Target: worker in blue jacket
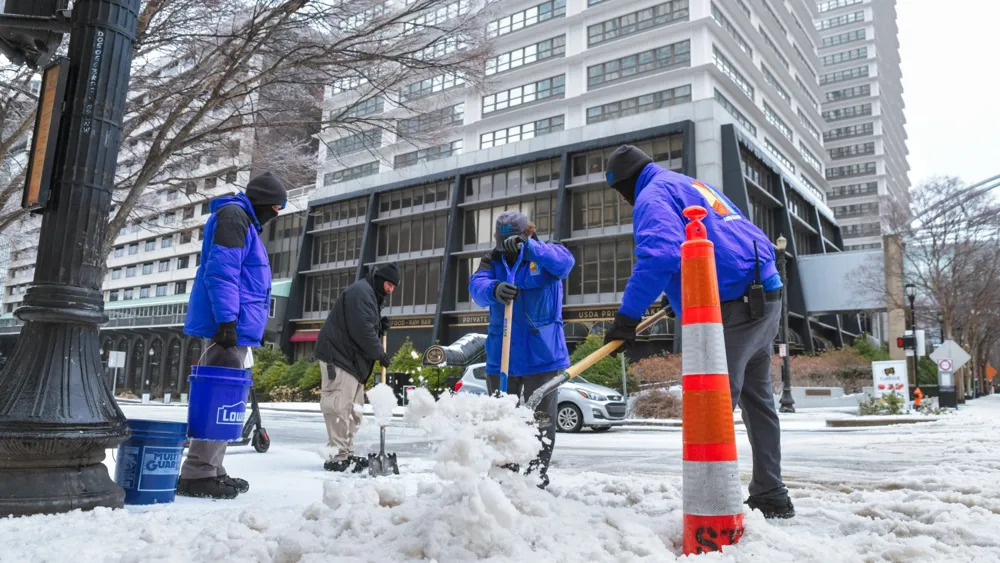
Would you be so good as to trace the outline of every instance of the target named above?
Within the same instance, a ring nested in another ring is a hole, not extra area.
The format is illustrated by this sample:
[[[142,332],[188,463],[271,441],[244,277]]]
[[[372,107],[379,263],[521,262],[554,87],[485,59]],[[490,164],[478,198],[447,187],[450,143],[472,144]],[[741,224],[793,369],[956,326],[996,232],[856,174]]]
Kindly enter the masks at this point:
[[[199,365],[235,368],[249,368],[252,363],[251,348],[261,346],[270,307],[271,273],[267,251],[260,236],[263,226],[276,217],[286,204],[287,188],[277,176],[267,172],[250,180],[245,192],[216,198],[210,204],[211,215],[205,224],[200,266],[197,271],[189,301],[184,330],[187,334],[205,339],[206,351],[199,360]],[[178,480],[177,495],[221,499],[231,499],[249,490],[249,483],[245,480],[228,476],[223,464],[227,443],[192,440]]]
[[[573,268],[575,260],[571,252],[562,245],[538,240],[533,226],[525,215],[517,211],[506,211],[496,219],[496,248],[483,257],[477,270],[470,278],[470,295],[479,306],[488,306],[490,318],[486,345],[488,390],[493,395],[500,388],[500,368],[505,304],[513,301],[513,316],[507,393],[528,398],[537,389],[570,365],[562,321],[563,281]],[[556,393],[549,393],[537,408],[536,415],[540,428],[541,449],[538,458],[530,464],[528,473],[538,469],[542,489],[550,483],[547,473],[555,441]],[[512,275],[512,283],[507,281],[509,271]]]
[[[680,247],[685,240],[686,219],[681,212],[688,206],[697,205],[708,209],[708,215],[704,221],[708,238],[714,245],[733,408],[740,406],[753,451],[753,473],[747,504],[770,518],[789,518],[794,516],[794,508],[781,478],[780,461],[780,427],[773,396],[770,371],[773,342],[777,334],[781,311],[782,281],[776,269],[772,245],[765,234],[750,221],[720,192],[710,185],[663,168],[635,146],[621,146],[610,155],[607,170],[607,183],[634,206],[633,221],[636,260],[615,320],[606,332],[604,341],[623,340],[630,347],[635,341],[636,327],[647,308],[665,292],[664,307],[676,312],[682,310]]]

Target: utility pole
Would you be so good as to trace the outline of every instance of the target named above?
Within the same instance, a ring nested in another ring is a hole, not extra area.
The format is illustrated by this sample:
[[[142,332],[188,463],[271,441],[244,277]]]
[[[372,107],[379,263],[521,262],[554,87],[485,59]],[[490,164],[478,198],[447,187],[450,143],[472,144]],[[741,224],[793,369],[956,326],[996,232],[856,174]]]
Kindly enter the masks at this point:
[[[72,8],[64,102],[55,111],[61,114],[50,184],[51,191],[44,207],[35,277],[16,316],[25,321],[12,357],[0,375],[0,516],[17,516],[123,505],[124,492],[111,479],[103,462],[106,449],[114,447],[128,436],[126,419],[103,380],[98,326],[106,322],[102,291],[104,263],[102,245],[107,229],[140,4],[140,0],[76,0]],[[13,17],[0,17],[0,26],[25,26]]]

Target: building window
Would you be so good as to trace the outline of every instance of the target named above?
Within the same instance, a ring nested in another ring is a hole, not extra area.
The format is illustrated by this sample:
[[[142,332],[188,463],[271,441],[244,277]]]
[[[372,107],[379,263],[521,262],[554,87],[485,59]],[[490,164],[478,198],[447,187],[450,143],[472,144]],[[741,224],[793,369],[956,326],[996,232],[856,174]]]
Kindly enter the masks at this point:
[[[788,62],[781,52],[764,30],[762,25],[758,25],[758,30],[764,41],[782,65],[788,70],[790,67]]]
[[[856,106],[824,111],[823,116],[826,121],[830,122],[854,118],[856,117],[872,115],[872,104],[867,103]]]
[[[307,318],[325,318],[342,291],[355,281],[355,269],[320,275],[305,277],[305,290],[303,294],[303,312]]]
[[[158,297],[162,297],[167,295],[167,291],[168,287],[166,284],[156,285],[156,296]]]
[[[763,109],[767,121],[774,126],[789,140],[793,140],[791,129],[784,121],[780,119],[775,111],[765,102],[763,102]]]
[[[442,24],[458,17],[469,10],[469,0],[459,0],[451,2],[436,9],[425,12],[410,20],[403,23],[403,34],[406,35],[416,33],[427,30],[436,30]]]
[[[775,240],[779,234],[778,223],[776,216],[777,210],[771,207],[765,202],[751,195],[748,200],[751,221],[766,234],[769,240]]]
[[[749,99],[754,100],[754,88],[750,83],[722,53],[718,48],[713,45],[713,57],[716,67],[724,74],[730,78]]]
[[[787,91],[782,87],[775,76],[769,71],[762,61],[760,66],[766,82],[771,85],[785,102],[791,106],[792,102],[791,97]]]
[[[129,278],[135,277],[137,274],[137,267],[133,265],[134,266],[128,266],[126,269],[126,277]]]
[[[799,77],[797,74],[795,78],[797,84],[800,90],[806,97],[809,101],[811,106],[818,111],[819,109],[819,105],[816,100],[809,91],[808,87],[805,84]]]
[[[535,226],[536,234],[541,237],[548,235],[552,232],[555,222],[556,195],[544,195],[497,206],[467,210],[464,214],[464,222],[463,245],[470,246],[494,244],[495,224],[496,218],[505,211],[516,210],[524,213]]]
[[[775,197],[780,199],[780,187],[775,173],[756,156],[741,145],[740,149],[744,178],[763,190]]]
[[[182,256],[177,259],[177,269],[185,269],[189,267],[189,256]]]
[[[158,271],[161,272],[168,272],[170,269],[170,262],[168,261],[160,261],[158,264]]]
[[[180,244],[189,244],[192,240],[193,235],[191,231],[185,231],[180,234]]]
[[[358,89],[363,84],[369,83],[368,82],[367,78],[360,76],[349,76],[338,79],[334,82],[331,88],[334,95],[347,91]]]
[[[734,117],[737,122],[751,133],[755,138],[757,134],[757,129],[742,112],[740,112],[718,89],[714,89],[714,94],[715,100]]]
[[[429,162],[454,155],[461,154],[463,140],[457,140],[446,144],[427,148],[398,155],[394,159],[394,169],[399,169],[415,165],[419,163]]]
[[[571,228],[574,233],[595,229],[631,224],[633,207],[628,202],[624,201],[616,191],[602,187],[586,190],[574,190],[571,194],[572,205]]]
[[[408,212],[412,208],[427,205],[438,204],[448,202],[450,187],[450,182],[440,182],[411,188],[380,193],[378,199],[380,216],[387,215],[391,212],[398,211]]]
[[[400,264],[401,276],[401,285],[391,294],[386,299],[388,307],[401,307],[432,305],[437,304],[441,262],[440,258],[428,261],[407,262]]]
[[[486,75],[492,75],[501,73],[551,58],[563,56],[565,52],[565,34],[502,54],[488,60],[486,66]]]
[[[825,194],[816,187],[804,174],[800,173],[800,180],[804,185],[818,200],[822,201],[826,201]]]
[[[457,51],[461,45],[458,37],[441,37],[429,46],[413,54],[413,58],[420,61],[434,60],[443,58]]]
[[[836,160],[861,156],[875,155],[875,142],[864,143],[828,149],[831,159]]]
[[[180,195],[179,191],[174,189],[172,189],[167,191],[166,196],[166,200],[169,201],[174,201],[178,199],[179,199]]]
[[[156,240],[154,239],[150,239],[145,242],[145,246],[144,250],[147,252],[154,251],[156,248]]]
[[[869,70],[868,65],[851,69],[826,74],[820,77],[820,84],[823,85],[861,78],[868,77],[869,75]]]
[[[591,124],[656,110],[661,108],[691,102],[691,85],[686,85],[675,88],[618,101],[587,109],[587,123]]]
[[[871,95],[871,86],[870,84],[863,85],[842,89],[826,93],[826,101],[830,102],[851,99],[861,97],[866,97]]]
[[[830,1],[822,2],[818,5],[818,12],[823,13],[833,10],[845,7],[862,3],[865,0],[834,0]]]
[[[765,147],[773,156],[790,170],[794,172],[796,169],[795,165],[768,139],[765,138]]]
[[[807,163],[818,171],[822,173],[822,165],[818,159],[813,153],[809,151],[806,145],[801,141],[799,141],[799,149],[804,159]]]
[[[128,288],[130,289],[125,289],[123,293],[123,300],[130,300],[134,299],[134,289]]]
[[[854,60],[867,58],[867,47],[862,47],[829,55],[827,55],[821,58],[823,66],[830,66]]]
[[[116,269],[112,271],[112,277],[111,275],[112,280],[118,280],[122,278],[122,269]]]
[[[113,290],[109,292],[109,301],[114,302],[118,301],[120,293],[118,290]],[[8,304],[8,312],[12,312],[11,311],[13,307],[13,304]]]
[[[229,171],[228,173],[227,171],[225,178],[225,182],[228,184],[235,184],[237,181],[237,172],[235,171]]]
[[[831,200],[836,199],[844,199],[856,197],[861,197],[878,195],[878,182],[868,182],[866,183],[852,184],[841,186],[831,188],[829,197]]]
[[[832,209],[836,218],[847,218],[864,216],[869,215],[873,215],[877,216],[879,212],[879,204],[876,202],[871,202],[867,203],[857,204],[833,207]]]
[[[372,150],[379,148],[382,143],[382,129],[377,129],[357,133],[340,138],[326,143],[327,155],[328,160],[360,151],[365,149]]]
[[[209,202],[204,202],[201,206],[201,214],[202,216],[207,215],[211,213],[211,207]]]
[[[363,228],[352,228],[350,229],[343,229],[330,233],[315,236],[312,242],[312,253],[311,268],[319,269],[327,265],[359,259],[361,254],[361,245],[363,234]]]
[[[341,170],[329,172],[324,175],[324,185],[330,185],[350,181],[364,177],[378,174],[379,170],[379,161],[375,161],[363,164]]]
[[[168,237],[169,238],[163,238],[161,241],[161,248],[168,248],[172,247],[173,243],[173,239]]]
[[[605,21],[588,27],[588,46],[594,46],[605,42],[676,22],[687,20],[689,15],[688,0],[673,0]]]
[[[465,78],[461,75],[457,73],[447,73],[417,81],[406,86],[399,92],[400,102],[405,102],[423,98],[439,92],[462,86],[466,83]]]
[[[362,101],[360,101],[346,108],[332,111],[331,120],[332,121],[338,118],[360,118],[382,112],[384,109],[384,96],[376,96]]]
[[[120,246],[115,248],[114,253],[114,257],[117,258],[123,257],[125,254],[125,248],[124,246]]]
[[[678,134],[635,143],[635,146],[651,157],[657,163],[670,170],[679,171],[683,168],[683,136]],[[573,154],[572,163],[571,181],[575,184],[588,182],[588,177],[594,175],[604,178],[607,161],[612,151],[617,147],[609,147],[605,149],[581,154]]]
[[[827,142],[840,139],[844,139],[856,137],[872,135],[874,131],[873,123],[865,123],[833,129],[824,134],[824,141]]]
[[[793,235],[796,254],[802,256],[812,254],[815,252],[813,244],[812,245],[813,238],[810,234],[797,230],[793,230]]]
[[[801,110],[798,110],[798,117],[801,123],[817,141],[821,141],[821,137],[819,132],[816,128],[808,119]]]
[[[563,97],[565,90],[565,75],[560,75],[489,95],[483,97],[483,115],[506,109],[554,97]]]
[[[216,188],[217,184],[217,178],[215,177],[205,178],[204,185],[206,190],[210,190]]]
[[[823,38],[821,47],[826,48],[858,41],[862,41],[866,39],[866,29],[859,29],[856,30],[829,37]]]
[[[825,177],[829,180],[840,178],[871,175],[877,174],[876,162],[868,162],[868,163],[848,165],[844,166],[827,168]]]
[[[194,208],[192,207],[187,207],[183,209],[182,214],[182,219],[185,220],[193,219],[194,217]]]
[[[187,282],[185,281],[175,282],[174,295],[182,295],[187,293]]]
[[[521,30],[555,18],[565,17],[566,0],[551,0],[491,22],[487,26],[488,37],[493,38],[501,36]]]
[[[624,292],[634,264],[634,245],[631,238],[620,238],[616,240],[603,240],[599,242],[577,243],[566,246],[575,257],[576,265],[572,270],[566,283],[566,297],[600,294],[616,294]]]
[[[414,252],[430,251],[444,249],[447,231],[447,215],[428,215],[400,222],[378,225],[377,256],[381,258]]]
[[[853,23],[866,21],[864,11],[858,11],[852,13],[816,22],[815,25],[817,31],[821,31],[834,28],[839,27]]]
[[[147,263],[142,265],[142,274],[144,275],[148,275],[153,273],[153,263]]]
[[[508,196],[557,188],[560,180],[560,159],[551,159],[528,164],[523,166],[496,170],[489,173],[472,177],[466,180],[464,202],[480,201],[501,198]]]
[[[564,117],[562,115],[548,118],[487,133],[481,135],[481,148],[486,149],[533,138],[556,132],[562,131],[564,127]]]
[[[356,220],[365,217],[368,211],[368,198],[364,197],[322,206],[313,210],[314,220],[314,229],[322,229],[335,225],[342,221]]]
[[[195,265],[196,267],[200,266],[201,260],[200,261],[201,253],[197,253],[196,255],[195,253]]]
[[[140,287],[140,298],[147,298],[151,296],[151,288],[150,286]]]
[[[453,126],[462,124],[464,120],[464,102],[451,106],[432,111],[399,121],[397,127],[398,135],[405,136],[434,131]]]
[[[856,238],[870,236],[881,236],[881,227],[880,223],[863,223],[865,224],[843,225],[841,228],[841,233],[844,238]]]
[[[666,70],[690,65],[690,40],[680,42],[635,54],[588,67],[588,88],[592,88],[660,70]]]
[[[744,53],[752,59],[753,57],[753,52],[751,47],[714,2],[711,3],[711,13],[713,18],[736,42]]]

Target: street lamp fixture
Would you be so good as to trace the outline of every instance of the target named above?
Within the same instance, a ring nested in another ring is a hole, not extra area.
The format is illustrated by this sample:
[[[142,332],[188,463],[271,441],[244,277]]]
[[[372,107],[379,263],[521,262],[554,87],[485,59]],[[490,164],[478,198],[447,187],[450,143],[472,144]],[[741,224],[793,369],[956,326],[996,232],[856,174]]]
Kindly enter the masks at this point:
[[[779,411],[783,413],[795,413],[794,402],[791,391],[789,344],[789,328],[787,298],[788,284],[786,269],[787,256],[786,252],[787,240],[783,235],[779,235],[775,242],[777,264],[780,276],[783,284],[781,304],[782,308],[781,315],[781,347],[783,351],[782,366],[782,393]]]

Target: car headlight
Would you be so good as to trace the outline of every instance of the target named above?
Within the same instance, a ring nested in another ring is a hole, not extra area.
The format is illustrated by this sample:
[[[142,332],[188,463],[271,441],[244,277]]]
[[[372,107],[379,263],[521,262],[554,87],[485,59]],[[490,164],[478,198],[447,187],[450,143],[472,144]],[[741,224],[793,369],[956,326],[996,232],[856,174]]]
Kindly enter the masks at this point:
[[[589,392],[582,390],[576,390],[580,395],[587,399],[595,401],[607,401],[607,398],[605,396],[595,393]]]

